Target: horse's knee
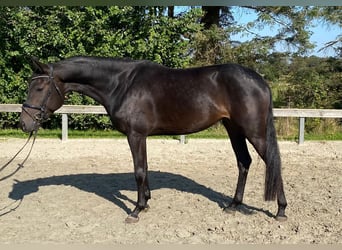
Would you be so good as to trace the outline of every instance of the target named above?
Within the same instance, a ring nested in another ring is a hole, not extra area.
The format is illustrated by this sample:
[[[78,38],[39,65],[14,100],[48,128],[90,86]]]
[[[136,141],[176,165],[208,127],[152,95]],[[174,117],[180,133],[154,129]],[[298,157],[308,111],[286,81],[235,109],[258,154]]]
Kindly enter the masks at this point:
[[[136,170],[135,171],[135,178],[138,183],[143,183],[146,178],[146,171],[144,169],[140,168]]]

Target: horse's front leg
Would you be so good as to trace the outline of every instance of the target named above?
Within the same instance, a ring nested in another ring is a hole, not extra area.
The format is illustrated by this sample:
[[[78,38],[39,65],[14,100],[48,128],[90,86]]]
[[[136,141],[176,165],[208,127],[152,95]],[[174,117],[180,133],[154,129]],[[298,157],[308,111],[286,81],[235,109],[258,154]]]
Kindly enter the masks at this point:
[[[126,223],[131,223],[138,222],[139,219],[138,214],[143,210],[148,208],[147,201],[151,198],[149,184],[148,185],[147,168],[148,170],[147,162],[146,141],[146,137],[134,134],[130,134],[132,135],[128,135],[128,140],[129,144],[132,154],[134,166],[134,172],[135,178],[137,185],[138,194],[137,203],[135,208],[131,214],[126,218]]]

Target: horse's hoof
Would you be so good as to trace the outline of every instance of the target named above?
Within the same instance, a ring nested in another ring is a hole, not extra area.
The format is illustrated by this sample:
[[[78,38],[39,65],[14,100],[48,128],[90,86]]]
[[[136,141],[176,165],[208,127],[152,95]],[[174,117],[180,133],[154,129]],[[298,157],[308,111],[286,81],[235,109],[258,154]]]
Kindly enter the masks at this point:
[[[128,224],[137,223],[139,221],[139,217],[137,215],[136,217],[131,215],[130,215],[125,219],[125,222]]]
[[[275,220],[281,222],[285,222],[287,220],[287,216],[283,215],[285,216],[277,216],[276,215]]]

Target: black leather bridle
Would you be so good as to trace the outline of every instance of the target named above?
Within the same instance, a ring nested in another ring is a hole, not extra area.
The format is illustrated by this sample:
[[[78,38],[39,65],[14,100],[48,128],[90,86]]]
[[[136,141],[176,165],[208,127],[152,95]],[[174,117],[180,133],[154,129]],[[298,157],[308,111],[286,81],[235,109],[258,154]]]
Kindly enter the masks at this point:
[[[39,123],[45,119],[47,111],[46,108],[47,104],[52,92],[52,88],[54,87],[57,92],[62,100],[63,100],[63,96],[61,91],[54,81],[53,72],[53,66],[49,64],[50,71],[49,75],[43,75],[37,76],[32,78],[31,81],[42,78],[48,78],[49,80],[49,87],[48,92],[43,100],[42,104],[40,106],[32,105],[26,102],[22,104],[22,110],[26,113],[32,118],[35,123],[37,122]],[[34,115],[33,115],[26,109],[32,109],[40,111],[40,112]]]

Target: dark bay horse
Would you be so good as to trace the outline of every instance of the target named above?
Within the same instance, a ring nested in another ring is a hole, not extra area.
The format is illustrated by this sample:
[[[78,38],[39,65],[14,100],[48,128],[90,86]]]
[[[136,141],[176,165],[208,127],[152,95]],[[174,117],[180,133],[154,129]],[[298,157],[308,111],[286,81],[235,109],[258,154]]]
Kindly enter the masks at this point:
[[[266,201],[277,199],[278,205],[278,210],[275,218],[281,221],[286,220],[285,209],[287,204],[285,196],[281,174],[281,162],[273,120],[271,91],[261,76],[252,70],[236,64],[230,64],[184,69],[171,69],[149,61],[93,57],[74,57],[51,64],[44,64],[35,59],[33,60],[34,70],[28,92],[28,97],[22,108],[20,123],[23,130],[27,132],[37,131],[41,123],[45,120],[55,111],[63,105],[65,96],[68,92],[75,91],[91,97],[103,105],[108,113],[115,128],[127,136],[134,163],[134,171],[138,192],[136,207],[126,220],[128,222],[136,222],[141,211],[148,208],[147,201],[151,198],[147,170],[146,138],[150,135],[176,135],[193,133],[207,128],[221,120],[229,135],[232,146],[236,156],[239,173],[236,191],[232,202],[225,210],[234,211],[242,202],[248,172],[251,162],[251,158],[247,148],[246,139],[252,144],[266,165],[264,197]]]

